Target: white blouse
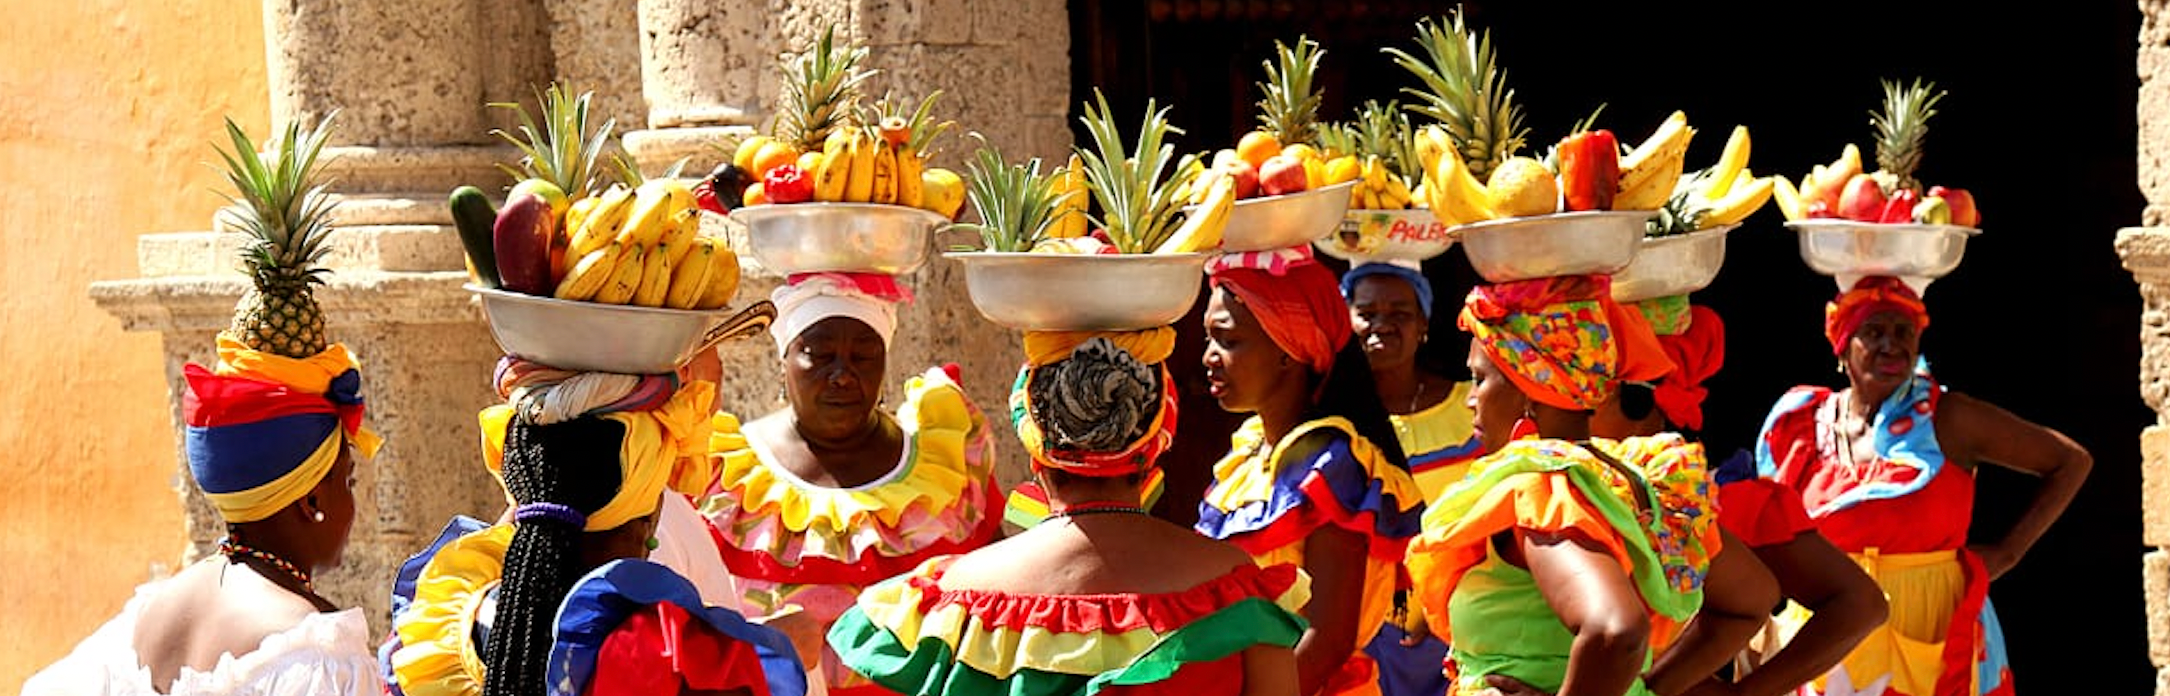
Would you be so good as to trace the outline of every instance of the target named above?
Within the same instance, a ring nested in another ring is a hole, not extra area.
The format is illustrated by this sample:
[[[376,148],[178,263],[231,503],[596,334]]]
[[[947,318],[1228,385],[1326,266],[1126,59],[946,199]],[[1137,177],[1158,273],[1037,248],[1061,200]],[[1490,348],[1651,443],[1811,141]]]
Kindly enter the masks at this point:
[[[70,654],[33,676],[25,684],[22,696],[381,696],[384,691],[375,656],[371,651],[366,621],[360,608],[310,614],[293,627],[265,637],[257,649],[244,655],[224,654],[212,669],[201,672],[184,667],[164,695],[152,686],[149,669],[141,664],[133,648],[137,620],[161,581],[142,585],[121,612],[76,646]]]

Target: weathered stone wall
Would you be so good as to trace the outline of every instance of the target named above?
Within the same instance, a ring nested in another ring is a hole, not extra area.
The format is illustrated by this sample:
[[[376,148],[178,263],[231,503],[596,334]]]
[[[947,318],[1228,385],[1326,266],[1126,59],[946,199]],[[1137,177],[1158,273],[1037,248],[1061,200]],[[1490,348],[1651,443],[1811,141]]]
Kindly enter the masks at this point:
[[[2150,658],[2158,672],[2156,696],[2170,696],[2170,428],[2170,326],[2170,2],[2146,0],[2140,3],[2143,15],[2138,51],[2138,74],[2142,81],[2138,96],[2138,183],[2147,202],[2141,227],[2122,230],[2116,242],[2117,251],[2139,284],[2144,302],[2141,333],[2142,354],[2139,385],[2144,401],[2157,413],[2157,423],[2141,433],[2142,474],[2143,542],[2153,548],[2143,556],[2142,571]]]

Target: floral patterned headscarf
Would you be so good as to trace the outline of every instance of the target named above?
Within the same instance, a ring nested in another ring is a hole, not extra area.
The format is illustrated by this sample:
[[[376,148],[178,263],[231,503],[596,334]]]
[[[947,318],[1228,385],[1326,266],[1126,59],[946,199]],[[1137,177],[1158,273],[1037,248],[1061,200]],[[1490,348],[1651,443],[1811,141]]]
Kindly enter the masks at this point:
[[[1494,363],[1531,399],[1554,407],[1578,411],[1592,410],[1615,395],[1620,381],[1652,381],[1674,370],[1643,315],[1618,304],[1610,296],[1610,276],[1565,276],[1477,286],[1469,293],[1458,321],[1461,328],[1472,333]]]

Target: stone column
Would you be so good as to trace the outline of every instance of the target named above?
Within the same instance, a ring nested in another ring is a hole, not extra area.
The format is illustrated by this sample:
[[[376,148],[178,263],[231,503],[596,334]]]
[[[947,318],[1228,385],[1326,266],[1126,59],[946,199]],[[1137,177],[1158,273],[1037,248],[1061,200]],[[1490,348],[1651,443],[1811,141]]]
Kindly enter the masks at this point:
[[[2170,7],[2158,2],[2142,2],[2143,22],[2139,38],[2138,71],[2142,81],[2138,97],[2139,185],[2147,201],[2141,226],[2120,231],[2115,248],[2139,285],[2142,297],[2140,388],[2144,401],[2157,413],[2157,422],[2141,433],[2143,543],[2152,548],[2143,557],[2142,569],[2150,659],[2158,671],[2156,696],[2170,696],[2170,426],[2170,357]]]
[[[682,174],[689,178],[704,176],[727,159],[732,146],[753,133],[763,114],[757,85],[775,74],[773,54],[767,50],[768,14],[737,4],[692,0],[644,0],[638,3],[638,35],[641,93],[647,106],[644,130],[630,130],[625,134],[624,147],[647,172],[660,171],[683,159],[687,162]]]

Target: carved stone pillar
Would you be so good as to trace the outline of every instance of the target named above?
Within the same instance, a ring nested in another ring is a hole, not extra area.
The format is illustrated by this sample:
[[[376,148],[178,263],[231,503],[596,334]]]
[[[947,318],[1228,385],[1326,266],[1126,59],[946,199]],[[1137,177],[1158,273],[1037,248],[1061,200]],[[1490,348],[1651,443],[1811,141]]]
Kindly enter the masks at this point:
[[[2142,81],[2138,97],[2139,186],[2147,201],[2141,226],[2122,230],[2115,241],[2116,251],[2139,285],[2142,297],[2140,388],[2144,401],[2157,413],[2157,423],[2141,432],[2143,544],[2153,548],[2143,556],[2142,570],[2150,660],[2158,671],[2156,696],[2170,696],[2170,426],[2170,356],[2170,4],[2143,1],[2137,69]]]

